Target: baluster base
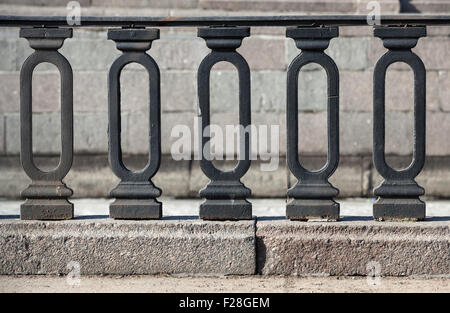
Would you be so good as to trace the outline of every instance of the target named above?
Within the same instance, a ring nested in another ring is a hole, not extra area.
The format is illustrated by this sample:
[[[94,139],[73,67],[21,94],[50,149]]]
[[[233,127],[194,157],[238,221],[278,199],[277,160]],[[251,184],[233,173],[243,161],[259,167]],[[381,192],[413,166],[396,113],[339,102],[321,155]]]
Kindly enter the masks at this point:
[[[200,205],[200,210],[199,217],[204,220],[248,220],[252,219],[252,204],[248,201],[244,199],[237,199],[233,200],[229,199],[208,199]]]
[[[27,199],[25,203],[21,204],[20,211],[20,218],[23,220],[61,220],[72,219],[74,215],[74,208],[73,204],[66,199]]]
[[[340,204],[331,199],[292,199],[286,206],[286,217],[291,220],[296,220],[303,221],[314,220],[318,219],[330,221],[336,221],[339,219],[340,209]]]
[[[110,217],[116,219],[133,219],[137,220],[150,219],[162,219],[162,203],[154,199],[117,199],[109,206]]]
[[[418,198],[385,198],[379,197],[373,205],[373,216],[375,220],[382,221],[419,221],[425,219],[426,204]]]

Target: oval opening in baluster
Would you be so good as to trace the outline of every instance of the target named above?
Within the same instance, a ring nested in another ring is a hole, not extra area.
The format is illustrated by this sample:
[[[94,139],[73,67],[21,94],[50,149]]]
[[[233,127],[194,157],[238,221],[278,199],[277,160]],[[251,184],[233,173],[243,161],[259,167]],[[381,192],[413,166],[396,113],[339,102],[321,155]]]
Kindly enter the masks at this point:
[[[32,77],[32,126],[33,162],[41,171],[50,172],[58,167],[61,159],[62,148],[61,145],[61,76],[57,67],[53,63],[44,62],[37,65],[34,69]]]
[[[228,171],[232,170],[237,166],[240,149],[239,118],[239,79],[238,72],[234,65],[227,62],[222,61],[217,63],[212,67],[210,77],[210,148],[213,166],[222,171]]]
[[[149,143],[149,109],[150,103],[149,76],[145,67],[137,63],[130,63],[123,68],[120,75],[121,107],[121,137],[122,157],[124,165],[129,171],[140,171],[150,162]]]
[[[326,165],[328,152],[328,146],[327,105],[327,76],[326,72],[319,64],[313,63],[309,63],[300,69],[298,80],[298,147],[299,161],[304,168],[310,171],[318,171]]]
[[[405,169],[411,164],[413,151],[414,139],[414,74],[410,66],[403,62],[397,62],[390,65],[386,71],[385,96],[385,153],[386,163],[394,169],[399,170]]]

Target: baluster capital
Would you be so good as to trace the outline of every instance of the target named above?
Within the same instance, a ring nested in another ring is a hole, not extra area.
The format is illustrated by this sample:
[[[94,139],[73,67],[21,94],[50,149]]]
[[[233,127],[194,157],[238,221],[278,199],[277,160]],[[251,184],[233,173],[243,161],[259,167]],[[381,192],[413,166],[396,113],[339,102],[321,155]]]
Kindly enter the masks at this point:
[[[250,36],[250,27],[211,27],[209,28],[198,28],[198,37],[202,38],[206,41],[207,47],[213,50],[226,50],[234,50],[241,46],[243,38]]]
[[[21,28],[19,34],[20,38],[26,38],[29,42],[30,47],[37,50],[57,50],[62,47],[63,43],[66,38],[71,38],[73,33],[72,28]]]
[[[339,33],[338,31],[338,27],[291,27],[286,29],[286,37],[293,38],[295,41],[297,48],[303,50],[317,50],[322,51],[328,48],[330,40],[333,38],[338,37]]]
[[[410,27],[384,27],[380,26],[374,28],[374,36],[382,39],[384,47],[391,50],[408,50],[414,48],[417,44],[419,37],[426,37],[426,26]]]
[[[115,41],[117,49],[126,52],[144,52],[150,49],[153,41],[160,38],[160,33],[159,29],[109,29],[107,35],[109,40]]]

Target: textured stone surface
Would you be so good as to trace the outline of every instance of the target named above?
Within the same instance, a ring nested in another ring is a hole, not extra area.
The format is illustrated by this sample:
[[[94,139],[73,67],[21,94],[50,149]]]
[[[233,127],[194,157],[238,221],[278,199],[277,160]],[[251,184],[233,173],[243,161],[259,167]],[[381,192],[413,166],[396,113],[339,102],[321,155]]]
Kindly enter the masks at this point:
[[[114,1],[108,0],[92,0],[90,5],[105,7],[105,6],[124,7],[139,7],[139,8],[143,7],[166,8],[193,8],[197,7],[199,0],[167,0],[163,1],[157,0],[112,0]]]
[[[254,274],[255,268],[255,221],[227,222],[206,222],[191,218],[184,219],[167,219],[159,221],[115,221],[108,219],[83,219],[57,223],[41,222],[25,222],[7,219],[0,221],[0,244],[2,251],[0,258],[0,274],[56,274],[69,272],[68,265],[70,261],[79,262],[81,274],[156,274],[160,273],[211,274]]]
[[[383,277],[378,284],[368,283],[368,278],[363,276],[359,277],[319,277],[265,276],[256,275],[246,276],[199,276],[164,275],[112,276],[83,276],[79,285],[69,285],[67,276],[33,275],[1,275],[0,280],[0,293],[26,293],[30,292],[51,293],[64,293],[68,292],[93,293],[101,292],[106,293],[112,292],[119,293],[127,292],[146,293],[197,293],[201,292],[210,293],[271,293],[275,292],[292,293],[309,293],[328,292],[335,293],[350,292],[406,293],[410,292],[421,293],[437,293],[450,291],[449,278],[409,277]],[[178,302],[174,301],[172,306],[178,306]],[[411,303],[412,308],[416,303]]]
[[[402,276],[423,275],[448,276],[450,272],[448,254],[450,246],[449,219],[444,217],[433,217],[424,222],[409,223],[375,222],[363,217],[348,217],[342,222],[293,222],[278,218],[261,218],[256,221],[224,222],[205,222],[192,217],[168,217],[158,221],[116,221],[104,218],[80,217],[74,220],[55,222],[23,221],[13,218],[3,217],[0,221],[0,241],[2,249],[0,256],[0,274],[57,274],[69,272],[68,262],[79,262],[81,274],[117,274],[121,275],[166,273],[203,274],[252,274],[257,273],[265,275],[366,275],[369,262],[379,262],[381,276]]]
[[[0,113],[9,112],[19,112],[19,72],[5,72],[0,74],[0,94],[2,95],[0,98]]]
[[[5,71],[10,71],[15,69],[15,63],[16,57],[15,53],[16,47],[15,41],[11,40],[4,40],[3,37],[0,41],[0,47],[2,47],[0,50],[0,70]]]
[[[260,112],[264,113],[271,112],[285,111],[286,103],[286,73],[282,71],[255,71],[251,73],[251,100],[252,112]],[[224,112],[237,112],[238,104],[238,76],[236,71],[224,70],[214,70],[211,75],[210,84],[211,113]],[[196,98],[196,92],[192,99]],[[302,109],[301,104],[298,109]]]
[[[307,0],[284,0],[280,1],[274,0],[255,0],[251,1],[237,0],[232,1],[222,0],[200,0],[200,7],[207,9],[239,10],[253,10],[270,11],[268,10],[306,12],[310,13],[319,12],[337,12],[344,13],[355,12],[357,8],[357,1],[353,0],[342,0],[344,1],[326,0],[315,1]]]
[[[1,114],[0,114],[0,154],[3,154],[5,149],[4,140],[1,140],[3,137],[4,139],[4,116]]]
[[[61,119],[59,113],[44,113],[42,114],[33,114],[33,152],[45,154],[59,154],[61,148],[60,125]],[[18,113],[13,113],[6,115],[5,125],[6,131],[6,152],[9,154],[18,154],[20,151],[20,117]]]
[[[274,221],[261,219],[257,223],[257,256],[258,272],[264,275],[366,275],[368,262],[379,262],[382,276],[437,275],[450,275],[449,263],[450,235],[449,230],[450,222],[448,218],[436,218],[432,221],[413,223],[382,223],[355,218],[349,221],[330,223],[302,223],[283,220]]]
[[[370,39],[365,37],[340,37],[331,40],[329,47],[325,52],[332,58],[340,70],[365,70],[369,65],[368,52]],[[289,62],[297,55],[301,52],[295,45],[293,40],[287,40],[288,58]]]
[[[89,197],[106,197],[111,189],[117,184],[118,180],[112,172],[109,166],[106,155],[75,155],[73,166],[64,180],[74,191],[74,197],[78,198]],[[153,179],[154,183],[163,190],[163,196],[188,197],[198,197],[199,190],[205,186],[209,180],[202,172],[197,161],[181,160],[176,162],[169,156],[163,156],[160,169]],[[355,197],[372,195],[372,189],[381,182],[381,178],[374,167],[370,156],[362,157],[341,155],[339,167],[333,175],[331,181],[340,191],[340,197]],[[251,188],[255,197],[284,197],[288,187],[293,185],[297,181],[287,170],[285,157],[280,157],[277,168],[273,171],[263,171],[263,164],[267,165],[268,161],[252,161],[252,166],[242,180]],[[442,197],[449,197],[450,158],[446,157],[427,157],[424,169],[417,178],[418,183],[425,188],[427,196]],[[0,157],[0,197],[17,198],[22,190],[30,183],[22,168],[18,156]],[[145,155],[128,156],[124,155],[124,163],[130,170],[138,170],[144,167],[148,159]],[[300,161],[307,169],[318,169],[325,164],[325,157],[301,155]],[[394,157],[388,155],[387,160],[389,165],[399,169],[408,166],[411,161],[411,156]],[[36,164],[43,169],[50,169],[55,167],[59,161],[59,157],[35,157]],[[226,166],[217,161],[218,168],[231,169],[236,162],[230,161]]]

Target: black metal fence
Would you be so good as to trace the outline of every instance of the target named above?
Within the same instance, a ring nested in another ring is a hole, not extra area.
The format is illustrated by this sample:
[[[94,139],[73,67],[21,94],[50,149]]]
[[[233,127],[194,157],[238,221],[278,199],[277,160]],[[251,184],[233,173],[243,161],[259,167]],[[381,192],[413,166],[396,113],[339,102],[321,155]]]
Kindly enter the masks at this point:
[[[72,37],[72,27],[109,26],[108,36],[122,53],[110,67],[108,84],[109,92],[109,160],[111,168],[121,181],[109,194],[115,200],[110,206],[110,217],[118,219],[158,219],[162,217],[162,203],[157,200],[162,191],[150,181],[159,169],[161,154],[160,72],[156,61],[147,53],[153,41],[159,39],[159,29],[145,27],[170,27],[179,26],[198,27],[198,36],[204,39],[211,52],[203,60],[198,69],[198,102],[202,130],[207,130],[210,123],[210,70],[217,62],[224,61],[233,64],[239,72],[239,124],[245,128],[251,124],[250,69],[245,59],[236,50],[250,33],[250,26],[286,27],[286,36],[292,38],[300,52],[292,61],[287,71],[287,161],[289,169],[298,181],[287,193],[286,217],[292,220],[305,220],[316,218],[335,220],[339,219],[339,204],[333,199],[340,193],[328,180],[339,165],[339,71],[332,58],[324,52],[331,39],[339,36],[339,26],[367,26],[368,20],[366,15],[323,15],[315,16],[168,18],[127,17],[82,17],[79,25],[68,26],[66,17],[44,17],[0,16],[0,27],[21,27],[20,37],[26,38],[34,51],[23,64],[20,75],[21,162],[24,170],[33,182],[21,194],[27,200],[21,206],[21,219],[55,220],[73,218],[73,204],[68,200],[73,191],[62,182],[71,168],[73,156],[73,80],[71,67],[67,59],[58,52],[65,39]],[[380,57],[374,68],[373,111],[374,115],[373,142],[373,159],[375,167],[384,180],[373,192],[379,198],[373,205],[373,215],[376,220],[424,220],[426,203],[419,199],[426,192],[414,180],[424,167],[425,157],[426,72],[424,62],[411,50],[421,37],[426,37],[426,25],[450,25],[450,15],[394,15],[380,17],[379,24],[374,27],[374,36],[381,38],[387,52]],[[310,171],[301,166],[298,155],[298,76],[302,67],[310,63],[317,63],[326,71],[328,88],[327,122],[328,126],[328,159],[324,167],[317,171]],[[32,146],[32,78],[34,67],[43,62],[54,63],[61,75],[61,153],[59,166],[51,171],[42,171],[34,164]],[[247,200],[252,192],[240,180],[250,168],[250,135],[247,131],[240,136],[243,156],[233,170],[223,171],[214,167],[207,149],[210,139],[210,131],[202,131],[200,167],[211,181],[199,194],[207,200],[200,205],[200,218],[207,220],[239,220],[252,218],[252,204]],[[385,80],[387,68],[394,62],[406,62],[414,71],[414,135],[413,160],[406,169],[396,170],[389,166],[385,159]],[[121,146],[120,73],[125,66],[133,62],[139,63],[148,71],[150,83],[149,120],[149,162],[141,171],[131,171],[123,164]]]

